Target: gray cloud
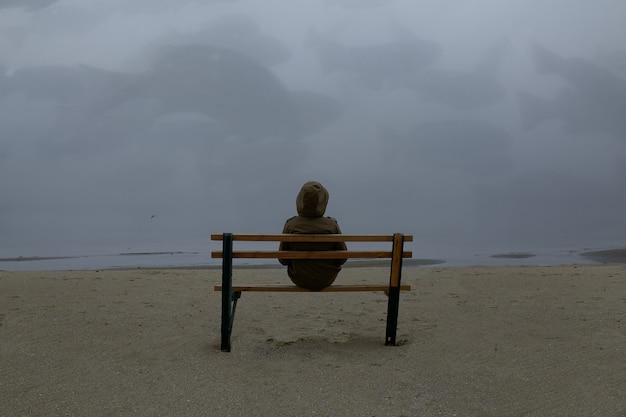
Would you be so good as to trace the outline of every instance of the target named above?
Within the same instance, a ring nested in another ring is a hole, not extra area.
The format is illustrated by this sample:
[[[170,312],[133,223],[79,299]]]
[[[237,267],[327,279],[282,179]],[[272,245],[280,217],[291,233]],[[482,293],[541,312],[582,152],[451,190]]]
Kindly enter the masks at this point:
[[[327,214],[337,218],[346,233],[405,231],[416,235],[424,247],[435,241],[524,250],[545,245],[604,246],[626,234],[624,185],[626,181],[626,74],[623,63],[624,2],[604,0],[593,2],[564,0],[499,2],[494,0],[440,1],[371,1],[363,8],[350,1],[311,0],[296,2],[242,0],[230,2],[62,0],[41,6],[0,8],[0,247],[27,246],[35,240],[96,242],[100,239],[168,239],[174,237],[200,237],[223,230],[263,232],[280,231],[284,220],[295,213],[295,197],[303,181],[320,180],[331,193]]]

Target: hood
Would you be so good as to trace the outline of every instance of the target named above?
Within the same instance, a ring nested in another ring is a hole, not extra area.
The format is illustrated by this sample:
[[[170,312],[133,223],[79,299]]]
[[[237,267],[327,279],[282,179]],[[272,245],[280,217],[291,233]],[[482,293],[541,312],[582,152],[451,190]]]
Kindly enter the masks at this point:
[[[324,215],[329,197],[329,193],[319,182],[313,181],[309,181],[303,185],[297,197],[296,201],[297,211],[300,216],[309,217],[320,217]]]

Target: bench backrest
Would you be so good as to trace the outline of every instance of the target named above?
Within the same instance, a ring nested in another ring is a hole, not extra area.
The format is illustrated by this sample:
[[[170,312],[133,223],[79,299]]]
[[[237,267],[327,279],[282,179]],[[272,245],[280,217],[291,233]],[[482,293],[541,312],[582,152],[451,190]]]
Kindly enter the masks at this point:
[[[391,274],[390,285],[394,287],[399,286],[403,258],[412,258],[412,251],[403,251],[404,243],[413,241],[413,236],[399,233],[387,235],[366,235],[330,234],[242,234],[225,233],[211,235],[211,240],[223,240],[223,251],[212,251],[212,258],[223,258],[223,265],[232,264],[232,258],[262,258],[269,259],[273,258],[290,259],[346,259],[350,258],[369,259],[391,259]],[[367,243],[376,242],[392,242],[392,250],[357,250],[335,251],[322,250],[316,251],[245,250],[233,250],[233,241],[260,242],[363,242]]]
[[[355,235],[333,234],[211,234],[211,240],[224,240],[226,235],[230,235],[233,241],[262,242],[362,242],[368,243],[377,242],[393,242],[395,247],[400,249],[404,246],[400,243],[413,241],[413,236],[400,234],[390,235]],[[232,258],[255,258],[308,259],[338,259],[357,258],[370,259],[393,258],[394,254],[393,250],[358,250],[336,251],[321,250],[297,251],[262,250],[232,250]],[[412,252],[401,250],[401,258],[412,258]],[[222,258],[224,251],[212,251],[212,258]],[[398,242],[393,241],[395,236]]]

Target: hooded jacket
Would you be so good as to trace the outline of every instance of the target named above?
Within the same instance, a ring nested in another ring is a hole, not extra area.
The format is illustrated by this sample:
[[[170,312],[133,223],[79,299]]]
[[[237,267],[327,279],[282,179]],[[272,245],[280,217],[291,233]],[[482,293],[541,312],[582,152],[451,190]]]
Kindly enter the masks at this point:
[[[307,234],[340,234],[341,231],[337,222],[334,218],[323,216],[329,199],[328,191],[318,182],[310,181],[303,185],[296,199],[296,206],[298,215],[287,220],[283,229],[283,233],[290,234],[294,233]],[[291,280],[298,286],[317,291],[329,286],[333,283],[346,259],[317,260],[301,260],[279,259],[280,263],[288,266],[288,274]],[[342,242],[281,242],[279,250],[347,250],[346,244]]]

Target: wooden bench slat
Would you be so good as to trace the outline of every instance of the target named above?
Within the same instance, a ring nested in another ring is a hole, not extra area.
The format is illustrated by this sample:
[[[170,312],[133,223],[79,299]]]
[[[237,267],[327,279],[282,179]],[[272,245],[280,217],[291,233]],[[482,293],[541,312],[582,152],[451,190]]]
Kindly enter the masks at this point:
[[[300,242],[389,242],[393,241],[393,235],[360,235],[338,234],[241,234],[233,233],[232,237],[234,241],[253,241]],[[211,240],[223,240],[223,234],[211,234]],[[404,235],[404,242],[413,242],[413,235]]]
[[[392,258],[392,251],[243,251],[239,250],[232,252],[232,258],[245,258],[268,259],[272,258],[289,259],[337,259],[360,258],[368,258],[377,259]],[[211,258],[223,258],[223,252],[221,251],[212,251]],[[401,254],[403,258],[412,258],[412,251],[405,251]]]
[[[234,292],[242,291],[265,292],[315,292],[311,290],[295,286],[296,285],[267,285],[263,286],[241,285],[232,286]],[[365,292],[385,291],[389,290],[389,285],[333,285],[316,292]],[[410,285],[402,285],[399,287],[401,291],[410,291]],[[215,291],[222,291],[222,285],[214,286]]]

